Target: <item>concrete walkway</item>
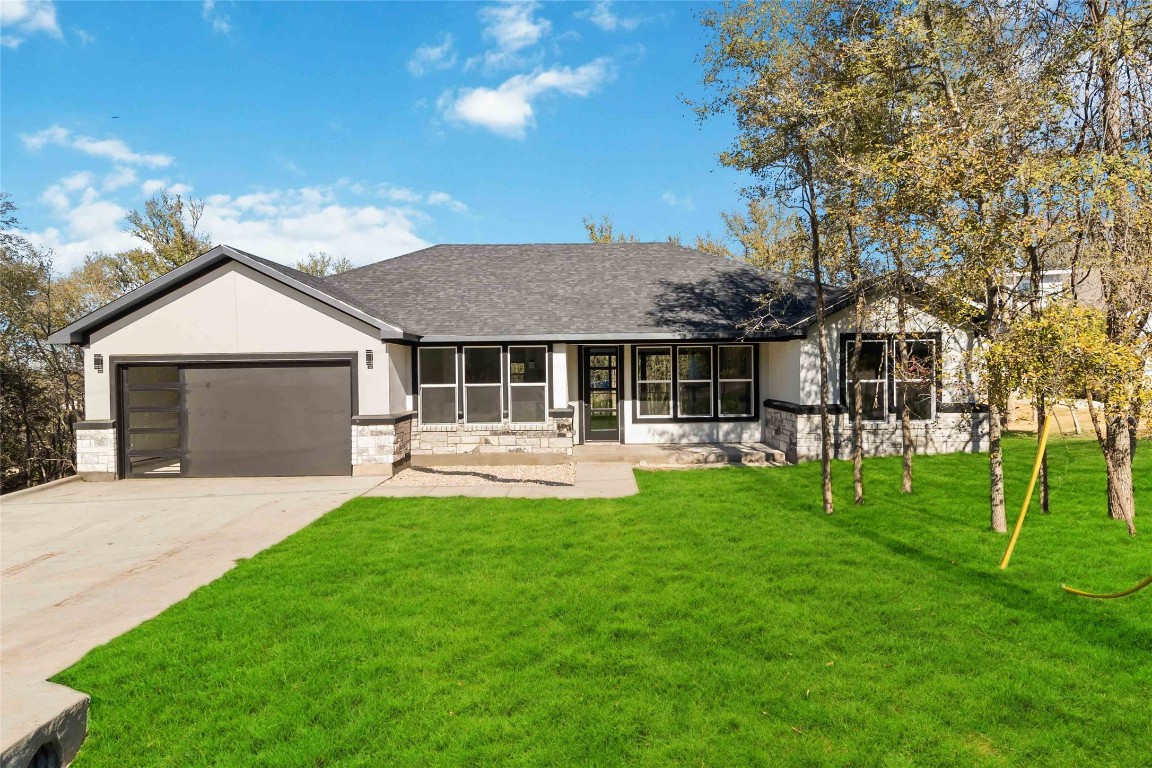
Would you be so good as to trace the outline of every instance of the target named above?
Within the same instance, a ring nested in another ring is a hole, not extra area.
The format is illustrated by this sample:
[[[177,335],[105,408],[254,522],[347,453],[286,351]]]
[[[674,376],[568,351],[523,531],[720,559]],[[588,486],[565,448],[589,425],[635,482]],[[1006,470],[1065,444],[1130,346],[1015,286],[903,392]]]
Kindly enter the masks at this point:
[[[79,660],[87,651],[124,633],[231,569],[237,559],[251,557],[380,482],[380,478],[279,478],[126,480],[113,483],[70,482],[0,500],[0,592],[0,660],[3,695],[0,705],[0,752],[3,766],[25,767],[44,739],[55,739],[64,764],[71,760],[84,736],[87,696],[43,681]]]
[[[392,481],[378,486],[365,493],[365,497],[439,497],[528,498],[534,499],[551,498],[569,499],[616,498],[634,495],[639,491],[631,464],[619,462],[578,462],[575,468],[575,483],[571,486],[552,486],[517,484],[510,484],[506,486],[408,486],[393,484],[398,480],[402,480],[402,474]]]

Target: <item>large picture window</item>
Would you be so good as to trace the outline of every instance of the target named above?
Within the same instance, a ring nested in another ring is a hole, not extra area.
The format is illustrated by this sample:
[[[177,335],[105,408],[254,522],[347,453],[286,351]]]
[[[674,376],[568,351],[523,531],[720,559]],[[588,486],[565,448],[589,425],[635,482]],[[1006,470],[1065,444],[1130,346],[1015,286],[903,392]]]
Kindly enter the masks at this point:
[[[420,422],[424,424],[453,424],[457,422],[457,375],[456,350],[452,347],[440,347],[419,349],[418,376],[420,384],[419,413]]]
[[[669,417],[672,413],[672,355],[670,347],[642,348],[637,348],[637,382],[638,418]]]
[[[892,355],[897,364],[894,368],[894,403],[897,415],[901,415],[906,399],[912,420],[932,420],[934,416],[935,394],[936,346],[935,339],[909,339],[903,344],[897,339],[892,342],[893,346]],[[907,356],[902,365],[898,365],[903,351]]]
[[[546,421],[547,389],[547,348],[543,346],[510,346],[508,352],[508,368],[510,420],[515,423],[541,423]]]
[[[704,345],[699,347],[678,347],[677,352],[677,414],[683,417],[710,417],[712,413],[712,348]]]
[[[745,345],[727,345],[718,347],[719,416],[749,416],[753,414],[753,360],[752,347]]]
[[[464,414],[466,423],[475,424],[501,423],[503,413],[501,347],[464,347]]]
[[[861,385],[862,413],[864,421],[885,421],[887,417],[887,381],[888,345],[886,340],[863,340],[860,347],[859,374]],[[851,372],[851,357],[855,351],[855,339],[850,339],[845,346],[845,391],[850,413],[855,413],[855,394]]]

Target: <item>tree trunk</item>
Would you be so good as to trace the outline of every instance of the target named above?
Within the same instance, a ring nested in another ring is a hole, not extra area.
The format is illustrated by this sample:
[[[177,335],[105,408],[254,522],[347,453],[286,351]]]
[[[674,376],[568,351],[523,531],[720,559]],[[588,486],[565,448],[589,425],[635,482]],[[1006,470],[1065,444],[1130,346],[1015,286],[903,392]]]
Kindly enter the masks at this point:
[[[1050,513],[1050,494],[1048,478],[1048,454],[1046,446],[1040,458],[1039,488],[1040,492],[1040,511],[1045,514]],[[1045,420],[1049,417],[1050,413],[1044,397],[1040,394],[1035,401],[1036,409],[1036,419],[1038,447],[1043,434]],[[1051,417],[1055,419],[1055,414],[1051,411]]]
[[[855,303],[855,324],[854,347],[850,362],[853,392],[853,412],[852,417],[853,439],[853,465],[854,499],[856,505],[863,505],[864,497],[863,472],[863,460],[864,445],[862,387],[859,366],[863,337],[862,329],[864,321],[865,298],[863,290],[859,290]]]
[[[990,523],[995,532],[1007,533],[1002,450],[1002,415],[999,405],[1002,394],[1002,385],[998,372],[992,369],[988,376],[989,428]],[[996,282],[989,276],[986,281],[987,335],[989,343],[994,342],[999,334],[1000,316]]]
[[[1103,447],[1106,460],[1109,516],[1113,519],[1125,521],[1130,534],[1135,535],[1136,531],[1134,522],[1135,514],[1131,444],[1125,417],[1119,413],[1107,416],[1105,439]]]
[[[831,476],[831,465],[830,446],[832,441],[829,411],[830,396],[828,371],[829,359],[826,326],[825,298],[822,277],[822,264],[816,191],[810,157],[804,155],[804,189],[807,200],[807,211],[810,234],[811,262],[815,292],[819,360],[821,443],[821,460],[823,507],[825,514],[833,514],[834,509]]]
[[[908,378],[908,359],[909,353],[907,335],[906,302],[903,259],[899,251],[903,244],[897,243],[896,263],[897,273],[896,277],[897,317],[897,380],[903,382]],[[911,493],[913,488],[912,461],[914,442],[911,425],[911,412],[906,390],[900,409],[902,443],[902,492],[906,494]]]

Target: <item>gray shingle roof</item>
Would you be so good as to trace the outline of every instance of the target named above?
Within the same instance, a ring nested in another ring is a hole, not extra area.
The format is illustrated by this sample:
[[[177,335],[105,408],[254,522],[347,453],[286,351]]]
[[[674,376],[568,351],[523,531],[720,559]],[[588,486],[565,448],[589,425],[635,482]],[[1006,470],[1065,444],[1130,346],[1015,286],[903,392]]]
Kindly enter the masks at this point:
[[[767,314],[772,319],[751,337],[789,336],[806,327],[814,310],[813,284],[762,271],[744,262],[725,259],[667,243],[580,244],[530,245],[439,245],[318,280],[316,287],[338,298],[346,295],[380,319],[392,319],[406,331],[436,340],[520,337],[542,339],[557,337],[581,339],[741,337],[748,322],[764,315],[759,296],[772,295]],[[828,288],[830,304],[842,297],[842,289]]]

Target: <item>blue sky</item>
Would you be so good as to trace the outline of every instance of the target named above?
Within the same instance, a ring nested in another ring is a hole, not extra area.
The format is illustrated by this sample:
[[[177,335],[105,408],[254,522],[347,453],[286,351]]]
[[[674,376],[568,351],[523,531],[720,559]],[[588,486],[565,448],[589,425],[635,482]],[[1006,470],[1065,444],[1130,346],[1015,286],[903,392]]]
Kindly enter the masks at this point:
[[[318,249],[365,263],[441,242],[562,242],[583,240],[582,216],[611,214],[620,227],[646,239],[722,231],[719,213],[738,207],[741,177],[718,166],[715,155],[730,142],[733,129],[722,121],[699,125],[679,95],[700,95],[698,55],[705,44],[697,3],[450,3],[4,2],[0,4],[0,146],[3,190],[13,195],[30,238],[55,250],[62,269],[76,263],[88,252],[129,246],[121,219],[162,185],[206,201],[202,227],[214,239],[287,263]]]

